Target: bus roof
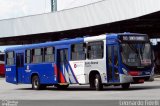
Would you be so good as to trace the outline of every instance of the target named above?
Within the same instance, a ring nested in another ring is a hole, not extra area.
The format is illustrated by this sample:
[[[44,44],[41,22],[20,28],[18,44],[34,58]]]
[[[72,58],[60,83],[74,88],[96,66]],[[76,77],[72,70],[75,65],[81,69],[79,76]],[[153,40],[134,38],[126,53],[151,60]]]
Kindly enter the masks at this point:
[[[86,36],[81,38],[79,37],[80,38],[68,39],[62,40],[64,39],[57,41],[46,42],[44,43],[32,44],[24,45],[16,47],[12,47],[6,48],[5,52],[10,51],[19,50],[30,49],[35,48],[39,48],[40,46],[43,47],[51,46],[62,45],[70,44],[84,42],[84,38],[91,38],[96,36],[92,36],[88,37],[90,36]],[[106,35],[106,38],[109,39],[116,39],[119,37],[117,36],[125,35],[129,35],[127,36],[132,35],[145,35],[147,34],[132,33],[124,32],[126,33],[113,33],[100,35],[98,36],[102,36]]]
[[[6,48],[5,52],[8,51],[21,50],[28,49],[37,48],[41,46],[41,47],[52,46],[60,45],[64,45],[68,44],[73,43],[83,42],[85,40],[82,38],[76,38],[74,39],[62,40],[58,41],[54,41],[42,43],[35,44],[21,45],[23,46],[14,47]]]

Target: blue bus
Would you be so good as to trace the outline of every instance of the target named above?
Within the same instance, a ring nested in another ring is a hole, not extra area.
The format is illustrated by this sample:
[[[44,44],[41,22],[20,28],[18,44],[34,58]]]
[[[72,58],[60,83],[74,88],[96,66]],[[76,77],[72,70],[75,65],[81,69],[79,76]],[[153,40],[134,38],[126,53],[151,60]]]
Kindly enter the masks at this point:
[[[142,83],[145,81],[153,79],[154,73],[154,65],[152,51],[150,42],[148,37],[146,34],[128,33],[119,33],[115,34],[105,34],[103,35],[63,40],[43,43],[26,45],[15,47],[7,48],[5,51],[5,60],[6,80],[8,83],[19,84],[32,84],[32,88],[36,90],[45,88],[48,86],[54,86],[60,89],[65,89],[71,84],[78,84],[82,85],[85,84],[89,84],[92,89],[98,90],[102,90],[104,85],[121,85],[123,89],[128,89],[130,86],[130,84],[135,84]]]

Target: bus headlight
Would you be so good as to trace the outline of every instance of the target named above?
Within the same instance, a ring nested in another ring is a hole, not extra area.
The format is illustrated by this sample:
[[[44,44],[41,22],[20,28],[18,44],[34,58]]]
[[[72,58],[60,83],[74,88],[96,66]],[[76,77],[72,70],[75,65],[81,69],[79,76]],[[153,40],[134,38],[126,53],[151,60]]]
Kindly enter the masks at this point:
[[[128,73],[126,69],[124,68],[122,68],[124,74],[127,75],[128,75]]]

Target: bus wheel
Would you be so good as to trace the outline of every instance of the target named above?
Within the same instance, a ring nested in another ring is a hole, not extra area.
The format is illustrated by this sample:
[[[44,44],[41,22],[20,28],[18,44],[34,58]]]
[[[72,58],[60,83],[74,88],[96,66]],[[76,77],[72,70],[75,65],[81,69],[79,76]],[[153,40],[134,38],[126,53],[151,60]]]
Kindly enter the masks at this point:
[[[96,91],[97,90],[98,91],[103,89],[103,84],[102,86],[101,78],[99,74],[96,74],[95,77],[94,82]]]
[[[130,83],[125,83],[121,85],[123,89],[129,89],[130,85]]]
[[[69,87],[69,83],[68,85],[58,85],[60,84],[54,86],[58,88],[56,89],[62,89],[60,90],[67,89]]]
[[[32,82],[32,89],[37,90],[43,89],[47,87],[45,85],[41,85],[40,82],[39,78],[36,74],[34,77],[33,75]]]

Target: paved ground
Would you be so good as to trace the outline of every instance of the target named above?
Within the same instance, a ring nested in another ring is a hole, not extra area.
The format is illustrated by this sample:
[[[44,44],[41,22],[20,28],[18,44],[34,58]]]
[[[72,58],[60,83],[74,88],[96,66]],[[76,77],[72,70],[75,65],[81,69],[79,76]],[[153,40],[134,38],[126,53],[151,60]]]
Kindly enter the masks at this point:
[[[4,99],[19,100],[117,100],[126,99],[131,100],[136,99],[136,100],[140,99],[140,100],[144,99],[151,100],[149,99],[156,100],[160,100],[160,78],[156,78],[155,81],[151,82],[146,82],[143,84],[141,84],[131,85],[131,88],[128,90],[123,90],[119,87],[113,87],[115,86],[108,87],[104,87],[106,88],[102,91],[96,91],[89,89],[89,86],[77,86],[77,85],[69,87],[67,90],[57,90],[56,88],[52,87],[50,87],[45,90],[38,91],[34,90],[31,89],[31,85],[23,85],[25,84],[19,85],[15,85],[7,83],[6,83],[4,78],[0,78],[0,100]]]

